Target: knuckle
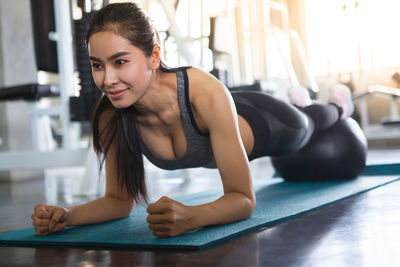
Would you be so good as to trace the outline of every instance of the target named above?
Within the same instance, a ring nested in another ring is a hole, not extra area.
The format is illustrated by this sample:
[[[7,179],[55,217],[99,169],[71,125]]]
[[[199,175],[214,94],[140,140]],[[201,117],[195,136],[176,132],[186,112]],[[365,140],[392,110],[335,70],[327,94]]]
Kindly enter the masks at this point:
[[[169,215],[168,213],[167,220],[167,221],[172,223],[176,222],[176,218],[177,220],[176,215],[175,213],[170,213]]]
[[[171,219],[174,223],[175,222],[177,221],[177,217],[175,213],[173,213],[171,217]]]
[[[174,205],[170,203],[168,203],[165,207],[166,211],[173,212],[174,210]]]
[[[167,201],[170,199],[166,196],[162,196],[160,200],[163,201]]]
[[[147,212],[150,212],[151,208],[153,204],[149,204],[146,209]]]
[[[49,222],[46,220],[39,220],[36,222],[38,226],[48,226]]]
[[[44,217],[45,215],[46,214],[42,211],[38,211],[37,214],[38,217]]]
[[[168,214],[172,212],[172,210],[169,206],[165,206],[164,211],[167,215]]]

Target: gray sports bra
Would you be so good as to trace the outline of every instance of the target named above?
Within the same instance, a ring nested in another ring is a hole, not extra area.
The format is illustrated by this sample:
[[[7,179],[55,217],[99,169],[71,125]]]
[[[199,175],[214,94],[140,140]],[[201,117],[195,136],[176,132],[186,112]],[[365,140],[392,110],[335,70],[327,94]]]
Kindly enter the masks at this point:
[[[186,134],[187,150],[185,155],[175,159],[167,159],[161,158],[154,154],[151,151],[141,136],[140,137],[140,145],[142,152],[146,157],[147,159],[160,168],[169,170],[178,169],[198,167],[216,168],[216,164],[214,158],[210,140],[209,133],[201,132],[197,126],[194,119],[189,99],[189,83],[186,69],[182,69],[176,72],[177,78],[178,100],[185,133]]]

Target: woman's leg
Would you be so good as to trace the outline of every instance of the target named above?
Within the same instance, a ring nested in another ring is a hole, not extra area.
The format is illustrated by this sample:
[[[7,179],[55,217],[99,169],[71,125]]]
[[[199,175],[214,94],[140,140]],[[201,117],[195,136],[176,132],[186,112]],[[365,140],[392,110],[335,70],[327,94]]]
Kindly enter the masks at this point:
[[[245,119],[252,129],[254,140],[253,150],[249,155],[249,160],[264,156],[282,156],[298,150],[305,146],[310,138],[315,133],[328,128],[336,123],[340,117],[340,108],[334,105],[324,105],[316,104],[308,106],[304,108],[297,108],[285,102],[275,98],[263,92],[248,91],[244,92],[231,92],[239,115]]]
[[[367,143],[362,131],[356,122],[348,117],[352,111],[352,103],[348,101],[344,105],[342,100],[327,105],[315,104],[298,108],[262,92],[234,92],[232,95],[236,105],[238,113],[250,126],[254,139],[254,148],[249,155],[249,160],[264,156],[271,156],[271,161],[277,173],[286,180],[295,181],[314,181],[346,179],[356,178],[366,165]],[[352,99],[348,97],[343,99]]]
[[[362,131],[357,122],[350,118],[342,119],[326,130],[315,134],[312,137],[303,148],[288,155],[279,157],[271,157],[271,161],[278,175],[289,181],[314,181],[343,180],[356,178],[360,174],[364,168],[366,163],[367,147],[367,141]]]
[[[315,126],[314,133],[317,133],[327,129],[334,125],[341,117],[342,109],[334,104],[319,104],[315,103],[305,107],[298,108],[303,112],[307,114],[314,122]]]

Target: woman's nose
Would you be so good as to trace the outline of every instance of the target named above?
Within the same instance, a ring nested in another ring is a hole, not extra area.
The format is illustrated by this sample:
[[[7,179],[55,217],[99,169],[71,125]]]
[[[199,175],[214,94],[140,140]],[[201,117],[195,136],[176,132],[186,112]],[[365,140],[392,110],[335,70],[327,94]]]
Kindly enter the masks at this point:
[[[107,68],[105,69],[104,80],[104,85],[106,86],[110,86],[115,85],[118,81],[117,76],[115,72],[112,68]]]

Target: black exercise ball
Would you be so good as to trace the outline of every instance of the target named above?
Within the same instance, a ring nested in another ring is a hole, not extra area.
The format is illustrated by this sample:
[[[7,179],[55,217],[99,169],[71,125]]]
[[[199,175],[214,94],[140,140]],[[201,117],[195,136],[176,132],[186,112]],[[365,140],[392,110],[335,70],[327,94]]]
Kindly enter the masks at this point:
[[[319,181],[342,180],[347,180],[355,178],[363,171],[366,162],[367,148],[367,142],[365,137],[357,122],[350,118],[339,121],[330,128],[314,135],[302,149],[285,156],[275,157],[270,158],[277,174],[281,177],[288,181]]]

